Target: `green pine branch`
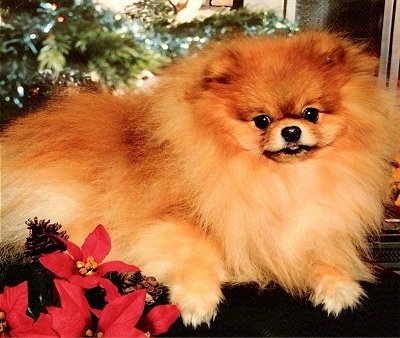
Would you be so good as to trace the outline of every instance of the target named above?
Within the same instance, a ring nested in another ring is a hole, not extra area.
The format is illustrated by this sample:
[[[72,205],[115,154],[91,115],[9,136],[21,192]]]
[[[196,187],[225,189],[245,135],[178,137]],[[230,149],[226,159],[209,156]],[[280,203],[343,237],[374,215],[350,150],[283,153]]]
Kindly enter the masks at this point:
[[[43,46],[40,51],[38,56],[39,66],[39,71],[43,71],[47,69],[51,70],[54,74],[56,78],[65,67],[67,63],[67,57],[71,48],[71,47],[68,43],[64,41],[57,41],[54,35],[50,35],[45,41],[44,39]]]

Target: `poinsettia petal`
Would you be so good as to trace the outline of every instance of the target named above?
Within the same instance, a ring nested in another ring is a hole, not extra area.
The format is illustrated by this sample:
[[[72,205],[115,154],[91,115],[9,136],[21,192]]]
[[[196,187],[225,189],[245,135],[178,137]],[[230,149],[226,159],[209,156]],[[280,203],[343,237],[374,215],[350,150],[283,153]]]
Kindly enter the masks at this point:
[[[159,305],[151,309],[145,317],[140,319],[136,327],[145,332],[150,332],[151,335],[157,335],[161,334],[166,333],[172,324],[176,321],[180,314],[177,306],[170,304],[164,305]]]
[[[0,307],[1,307],[3,311],[7,313],[12,311],[15,312],[20,312],[24,313],[27,309],[28,305],[28,290],[27,281],[25,281],[13,287],[4,287],[4,293],[2,294]]]
[[[114,271],[119,272],[137,272],[140,270],[137,266],[128,264],[121,261],[111,261],[109,262],[103,263],[98,266],[98,268],[97,273],[102,276],[103,276],[108,272]]]
[[[21,325],[22,326],[31,326],[33,323],[33,319],[29,317],[25,314],[28,307],[28,297],[27,282],[25,281],[14,287],[5,287],[2,295],[0,304],[1,310],[5,312],[8,324],[11,329],[16,328]]]
[[[91,327],[91,321],[81,315],[83,314],[77,309],[71,308],[67,308],[47,307],[47,310],[52,319],[52,323],[51,326],[54,331],[57,332],[60,337],[81,337],[87,328]]]
[[[85,259],[90,256],[93,256],[95,261],[98,263],[101,263],[111,250],[111,240],[109,235],[104,226],[100,224],[88,235],[82,247],[83,258]]]
[[[45,267],[56,275],[63,278],[68,278],[74,273],[75,267],[75,263],[73,259],[66,253],[55,252],[53,253],[44,255],[39,258],[40,263]]]
[[[106,293],[105,297],[105,301],[108,302],[108,303],[121,296],[121,295],[118,291],[118,289],[116,285],[112,283],[109,279],[103,278],[101,278],[99,282],[99,286],[105,289]]]
[[[51,327],[52,320],[50,315],[48,314],[41,313],[38,319],[33,324],[33,319],[32,321],[33,325],[27,326],[20,325],[15,329],[11,329],[10,333],[11,337],[30,337],[28,338],[60,337],[56,333]]]
[[[97,275],[86,276],[82,276],[77,274],[75,275],[71,275],[68,280],[70,283],[78,285],[83,288],[86,289],[94,288],[94,287],[98,286],[99,283],[101,278]]]
[[[29,331],[32,327],[34,320],[30,317],[24,314],[20,313],[13,313],[8,312],[7,314],[6,312],[6,319],[7,325],[10,329],[11,332],[15,332],[12,330],[27,330]],[[12,337],[16,336],[12,334],[11,337]]]
[[[51,307],[47,307],[47,311],[51,316],[53,320],[52,327],[61,337],[79,337],[82,335],[86,328],[90,327],[91,323],[90,307],[85,297],[81,285],[74,284],[61,280],[54,280],[60,299],[62,308]]]
[[[33,334],[33,338],[35,336],[41,337],[46,336],[53,334],[55,335],[55,333],[51,328],[51,324],[52,320],[50,315],[49,314],[41,313],[38,319],[37,319],[33,325],[32,329],[31,334]]]
[[[105,329],[105,330],[101,332],[103,333],[105,337],[145,337],[145,333],[142,331],[136,328],[132,325],[130,325],[126,323],[116,323],[118,324],[113,324]]]
[[[128,324],[134,327],[142,314],[145,304],[146,290],[139,290],[132,293],[125,295],[119,297],[106,305],[103,310],[101,317],[99,320],[99,330],[103,332],[104,331],[113,325],[122,324]]]
[[[71,310],[75,312],[80,312],[82,316],[88,319],[90,318],[89,308],[90,308],[87,300],[84,294],[82,287],[76,284],[73,284],[63,280],[56,279],[54,282],[56,286],[58,293],[60,297],[61,305],[62,308],[66,308]]]
[[[75,261],[81,261],[85,258],[83,258],[83,254],[81,248],[74,243],[69,241],[65,241],[67,242],[67,250],[69,254],[73,257]]]
[[[58,240],[65,244],[66,248],[66,251],[72,256],[75,261],[79,260],[82,261],[83,259],[83,255],[80,247],[67,239],[63,238],[59,236],[51,235],[54,237]]]

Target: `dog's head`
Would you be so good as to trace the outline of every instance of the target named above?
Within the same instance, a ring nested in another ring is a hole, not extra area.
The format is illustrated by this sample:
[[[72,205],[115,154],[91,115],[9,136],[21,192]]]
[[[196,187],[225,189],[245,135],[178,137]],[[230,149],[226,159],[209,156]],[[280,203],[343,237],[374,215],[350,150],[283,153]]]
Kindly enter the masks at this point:
[[[342,101],[343,88],[348,80],[356,74],[361,78],[366,76],[370,78],[375,69],[375,62],[345,40],[323,33],[310,33],[290,38],[277,38],[241,39],[218,46],[208,55],[203,65],[202,81],[200,89],[192,96],[195,106],[194,110],[198,117],[196,122],[206,126],[206,129],[215,129],[214,133],[225,147],[231,149],[235,146],[260,154],[275,161],[291,161],[305,158],[334,142],[353,121]]]

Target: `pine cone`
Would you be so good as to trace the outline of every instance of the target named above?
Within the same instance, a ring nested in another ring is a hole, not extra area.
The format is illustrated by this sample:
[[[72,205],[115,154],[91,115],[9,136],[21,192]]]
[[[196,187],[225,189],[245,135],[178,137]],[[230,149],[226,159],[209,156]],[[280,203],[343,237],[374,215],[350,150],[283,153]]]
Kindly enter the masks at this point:
[[[144,275],[139,271],[134,273],[133,272],[121,273],[111,273],[106,276],[118,287],[120,292],[124,294],[136,291],[142,289],[146,289],[147,293],[146,298],[146,304],[150,305],[154,304],[161,295],[165,292],[166,288],[161,284],[157,282],[156,278],[152,277],[148,277]]]
[[[69,237],[66,233],[66,231],[59,231],[62,225],[57,223],[50,223],[50,220],[39,220],[36,216],[33,220],[29,219],[25,222],[29,231],[29,236],[26,241],[25,246],[25,255],[32,258],[33,260],[37,260],[42,254],[46,254],[51,253],[57,251],[65,251],[66,247],[64,243],[57,238],[69,239]]]

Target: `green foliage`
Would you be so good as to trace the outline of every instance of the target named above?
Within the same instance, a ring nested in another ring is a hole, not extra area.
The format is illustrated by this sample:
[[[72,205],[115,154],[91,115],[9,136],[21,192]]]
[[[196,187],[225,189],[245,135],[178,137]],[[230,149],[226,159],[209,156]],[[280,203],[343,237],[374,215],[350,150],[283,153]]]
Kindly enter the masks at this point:
[[[39,66],[39,71],[42,71],[46,69],[50,69],[54,73],[57,78],[59,74],[63,69],[66,65],[66,56],[69,52],[71,48],[67,42],[63,41],[57,41],[54,36],[50,36],[44,40],[43,45],[38,56]]]
[[[165,63],[165,57],[148,49],[135,38],[135,34],[130,27],[131,21],[125,17],[96,6],[89,0],[61,1],[50,2],[42,1],[34,1],[22,2],[18,8],[12,1],[5,1],[1,13],[4,23],[0,28],[1,37],[0,54],[2,62],[0,69],[0,123],[8,120],[21,109],[28,110],[49,96],[56,84],[66,84],[65,77],[69,78],[68,83],[76,84],[76,76],[89,80],[88,74],[92,72],[99,78],[99,85],[106,87],[118,87],[131,86],[139,72],[144,69],[155,70]]]
[[[134,3],[126,8],[126,14],[130,16],[139,20],[141,25],[146,29],[151,30],[159,31],[169,27],[172,22],[174,18],[173,13],[173,7],[168,1],[164,0],[141,0]]]
[[[296,29],[290,22],[277,16],[272,12],[257,12],[243,9],[219,12],[203,20],[196,19],[188,23],[184,23],[177,26],[171,26],[168,30],[164,29],[161,32],[164,38],[164,44],[169,45],[166,53],[168,56],[173,57],[180,55],[182,46],[187,49],[192,48],[202,48],[205,42],[212,40],[217,40],[229,34],[243,34],[252,36],[265,34],[269,35],[276,34],[282,34],[286,35],[294,33]]]
[[[167,1],[163,0],[142,0],[127,8],[127,13],[132,19],[142,23],[142,28],[136,33],[136,38],[149,45],[149,47],[161,54],[174,58],[186,54],[189,50],[201,48],[210,40],[216,40],[220,39],[228,34],[243,34],[251,36],[265,34],[283,34],[285,35],[292,34],[297,31],[297,27],[287,20],[278,16],[273,11],[253,11],[245,8],[236,10],[223,10],[217,11],[211,16],[201,19],[196,18],[190,22],[178,24],[174,23],[173,7],[169,5]]]
[[[12,10],[12,1],[4,1],[2,5],[2,9],[0,13],[4,22],[0,27],[0,33],[2,37],[0,44],[0,57],[1,61],[0,66],[0,121],[2,122],[8,119],[16,109],[25,107],[28,103],[25,99],[28,91],[33,91],[36,85],[41,82],[36,80],[38,65],[37,56],[41,47],[40,41],[44,40],[46,35],[43,31],[43,26],[47,19],[46,14],[40,11],[34,16],[30,15],[31,8],[35,8],[39,5],[30,1],[25,3],[21,1],[21,11]]]

